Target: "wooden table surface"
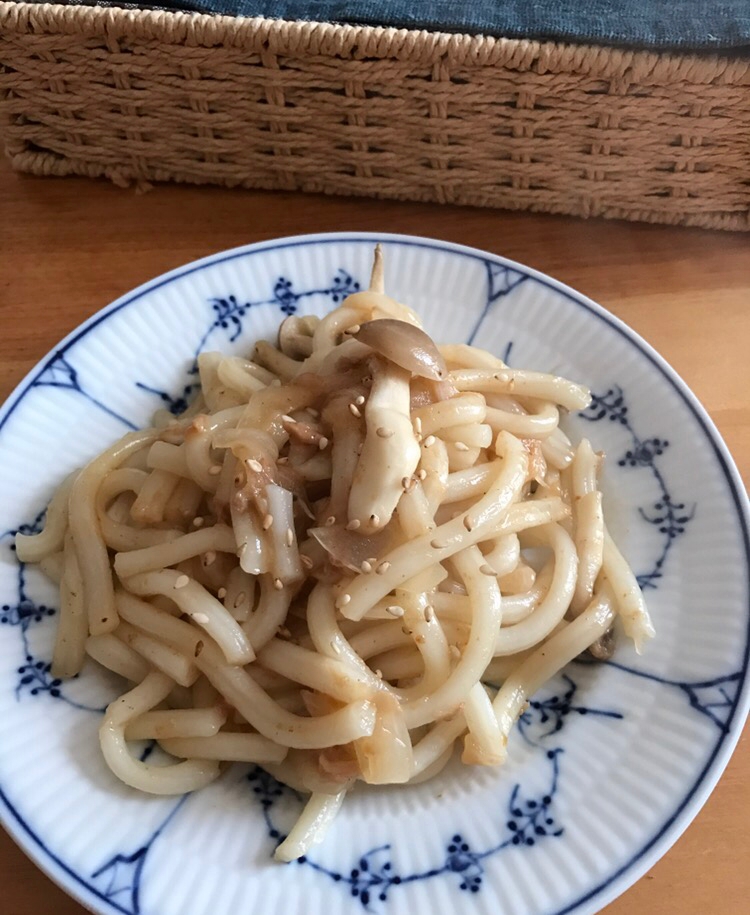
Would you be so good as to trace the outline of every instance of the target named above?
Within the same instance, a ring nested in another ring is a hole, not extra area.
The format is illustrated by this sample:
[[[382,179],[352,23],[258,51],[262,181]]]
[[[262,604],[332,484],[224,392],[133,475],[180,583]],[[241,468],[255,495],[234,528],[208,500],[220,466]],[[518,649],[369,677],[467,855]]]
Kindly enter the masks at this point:
[[[233,246],[296,233],[343,230],[387,231],[428,235],[487,249],[538,268],[591,296],[629,324],[662,353],[697,394],[720,429],[747,484],[750,477],[750,235],[714,234],[707,231],[405,203],[185,187],[159,187],[144,196],[90,180],[18,177],[2,162],[0,166],[0,400],[4,399],[32,365],[64,335],[93,312],[136,285],[188,261]],[[666,915],[739,915],[750,910],[750,743],[746,731],[720,783],[701,813],[674,847],[641,881],[605,910],[610,915],[657,912]],[[80,915],[83,911],[29,862],[4,832],[0,831],[0,910],[8,915]]]

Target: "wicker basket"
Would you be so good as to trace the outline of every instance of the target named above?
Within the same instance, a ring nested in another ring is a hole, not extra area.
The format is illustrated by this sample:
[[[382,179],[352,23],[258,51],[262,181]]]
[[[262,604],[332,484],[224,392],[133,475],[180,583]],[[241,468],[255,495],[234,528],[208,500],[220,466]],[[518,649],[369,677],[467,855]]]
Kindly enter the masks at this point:
[[[750,228],[750,59],[687,56],[401,30],[99,8],[0,2],[0,111],[7,155],[16,169],[37,174],[105,176],[119,184],[167,180],[364,195],[676,223],[737,230]]]

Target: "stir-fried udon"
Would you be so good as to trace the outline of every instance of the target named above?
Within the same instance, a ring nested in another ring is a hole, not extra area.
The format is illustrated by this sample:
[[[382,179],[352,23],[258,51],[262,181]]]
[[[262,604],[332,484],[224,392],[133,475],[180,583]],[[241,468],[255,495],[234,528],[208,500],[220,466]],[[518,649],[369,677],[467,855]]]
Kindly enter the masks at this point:
[[[127,435],[64,482],[51,500],[43,532],[16,538],[19,559],[40,564],[60,588],[60,613],[53,662],[55,676],[74,677],[89,657],[129,681],[128,690],[107,708],[100,730],[101,749],[112,772],[128,785],[157,794],[187,793],[214,781],[229,762],[254,762],[310,798],[295,827],[275,851],[281,861],[299,857],[321,839],[349,790],[360,780],[371,784],[416,783],[443,769],[457,747],[466,765],[500,765],[506,757],[509,732],[532,694],[559,669],[587,649],[598,658],[610,654],[615,619],[638,648],[654,633],[635,578],[607,531],[597,479],[601,457],[585,439],[574,446],[558,426],[561,412],[584,409],[590,392],[560,377],[510,368],[488,352],[467,345],[435,345],[411,310],[384,294],[382,259],[377,249],[370,290],[353,294],[326,317],[291,316],[280,325],[277,346],[260,341],[250,359],[208,352],[199,357],[200,393],[184,415],[157,415],[153,427]],[[169,765],[140,761],[130,745],[137,740],[157,740]]]

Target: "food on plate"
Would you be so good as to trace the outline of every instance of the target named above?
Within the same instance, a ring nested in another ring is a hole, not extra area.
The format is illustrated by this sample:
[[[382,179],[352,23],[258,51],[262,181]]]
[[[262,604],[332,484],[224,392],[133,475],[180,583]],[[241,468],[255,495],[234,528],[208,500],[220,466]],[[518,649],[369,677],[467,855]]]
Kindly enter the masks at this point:
[[[324,318],[295,315],[281,323],[277,346],[260,340],[250,360],[211,352],[199,356],[200,393],[183,415],[158,414],[152,427],[127,435],[62,483],[50,502],[43,532],[16,538],[19,559],[37,563],[60,586],[60,615],[53,661],[54,675],[71,678],[90,658],[129,681],[128,689],[107,708],[100,729],[101,751],[114,774],[133,787],[160,795],[189,792],[209,784],[232,761],[256,763],[310,798],[294,828],[275,851],[280,861],[296,859],[320,840],[354,784],[408,784],[431,778],[445,766],[457,746],[466,765],[500,765],[506,757],[509,733],[532,693],[585,649],[606,658],[616,617],[639,650],[654,633],[637,581],[607,531],[597,479],[601,458],[586,439],[573,445],[558,425],[562,412],[584,409],[591,398],[586,388],[557,376],[512,368],[483,350],[464,344],[439,346],[424,332],[415,313],[384,293],[382,254],[377,247],[370,290],[355,293]],[[174,761],[162,766],[138,759],[130,743],[153,739]]]

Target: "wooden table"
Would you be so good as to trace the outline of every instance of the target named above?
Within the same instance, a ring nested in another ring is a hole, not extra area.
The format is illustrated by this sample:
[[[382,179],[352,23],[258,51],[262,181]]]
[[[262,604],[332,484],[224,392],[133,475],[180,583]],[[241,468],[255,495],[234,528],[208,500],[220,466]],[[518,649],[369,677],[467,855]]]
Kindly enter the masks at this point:
[[[479,247],[508,256],[546,272],[591,296],[628,323],[660,351],[695,391],[719,427],[747,483],[750,478],[750,235],[713,234],[706,231],[413,204],[185,187],[159,187],[145,195],[88,180],[17,177],[2,163],[0,167],[0,316],[0,400],[4,399],[32,365],[74,326],[120,294],[162,272],[218,250],[278,236],[317,231],[366,230],[424,234]],[[658,912],[667,915],[740,915],[750,906],[750,742],[746,733],[717,789],[692,826],[660,863],[640,882],[606,910],[609,915]],[[35,868],[4,833],[0,833],[0,909],[8,915],[80,915],[83,911]]]

